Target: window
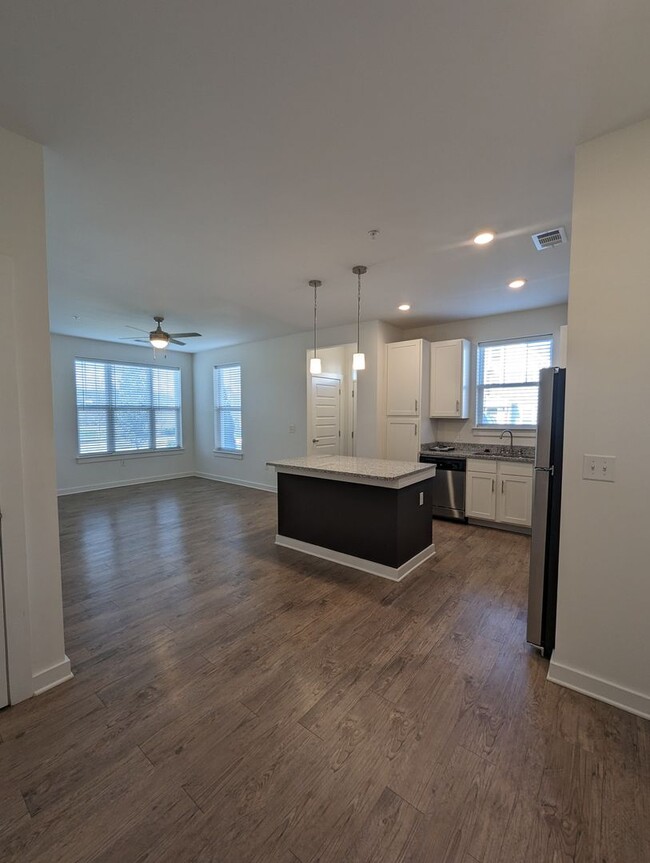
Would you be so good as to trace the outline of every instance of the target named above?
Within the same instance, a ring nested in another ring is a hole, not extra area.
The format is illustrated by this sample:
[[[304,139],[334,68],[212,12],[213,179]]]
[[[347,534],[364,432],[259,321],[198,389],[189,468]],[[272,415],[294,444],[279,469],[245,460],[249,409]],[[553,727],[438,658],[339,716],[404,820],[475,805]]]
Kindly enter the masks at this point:
[[[537,423],[537,410],[540,370],[551,366],[553,341],[550,335],[507,341],[479,343],[477,357],[477,425],[503,427],[535,427]]]
[[[214,366],[213,375],[215,418],[215,450],[230,453],[242,453],[241,375],[241,365],[236,365]]]
[[[84,359],[75,359],[75,370],[78,440],[78,456],[117,455],[138,452],[154,452],[178,449],[182,444],[181,415],[181,390],[180,369],[127,364]]]

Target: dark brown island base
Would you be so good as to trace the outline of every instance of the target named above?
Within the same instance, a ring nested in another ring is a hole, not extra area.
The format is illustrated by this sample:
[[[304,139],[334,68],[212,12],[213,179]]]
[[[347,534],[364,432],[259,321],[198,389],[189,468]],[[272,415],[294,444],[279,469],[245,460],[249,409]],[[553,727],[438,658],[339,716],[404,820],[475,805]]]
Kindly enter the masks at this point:
[[[432,532],[432,481],[436,471],[436,465],[344,456],[309,456],[268,462],[278,473],[278,523],[277,544],[390,579],[399,581],[435,553]]]

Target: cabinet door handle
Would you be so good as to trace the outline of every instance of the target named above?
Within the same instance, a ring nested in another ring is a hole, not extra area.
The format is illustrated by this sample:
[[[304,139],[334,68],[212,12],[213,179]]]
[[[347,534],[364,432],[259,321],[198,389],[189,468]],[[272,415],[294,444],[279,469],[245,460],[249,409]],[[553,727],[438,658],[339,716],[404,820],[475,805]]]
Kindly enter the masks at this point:
[[[504,494],[504,480],[502,480],[501,485],[501,493]]]
[[[492,479],[492,493],[494,493],[495,489],[495,481],[496,480]]]
[[[418,401],[416,398],[415,403],[415,413],[417,413],[418,409]]]
[[[459,413],[460,405],[459,400],[456,400],[456,412]]]
[[[414,435],[417,436],[417,426],[418,425],[414,424]]]

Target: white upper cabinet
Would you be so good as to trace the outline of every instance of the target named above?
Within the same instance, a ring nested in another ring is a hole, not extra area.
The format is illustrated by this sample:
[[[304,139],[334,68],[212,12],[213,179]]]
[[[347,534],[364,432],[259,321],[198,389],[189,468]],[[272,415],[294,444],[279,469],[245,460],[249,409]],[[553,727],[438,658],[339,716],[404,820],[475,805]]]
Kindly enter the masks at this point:
[[[429,343],[422,339],[386,344],[386,415],[391,416],[429,416],[428,409]]]
[[[469,389],[470,343],[466,338],[430,343],[431,356],[430,363],[431,368],[430,379],[430,418],[458,418],[465,419],[469,417]]]

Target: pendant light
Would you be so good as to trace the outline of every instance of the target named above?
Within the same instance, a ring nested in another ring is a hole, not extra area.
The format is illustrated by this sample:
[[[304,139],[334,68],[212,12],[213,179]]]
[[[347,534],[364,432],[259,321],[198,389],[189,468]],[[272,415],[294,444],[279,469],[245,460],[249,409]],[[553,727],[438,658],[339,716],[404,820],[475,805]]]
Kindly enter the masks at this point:
[[[313,356],[310,360],[309,370],[312,375],[320,375],[322,370],[321,360],[317,355],[317,290],[323,283],[319,280],[310,280],[309,284],[314,290],[314,322],[313,326],[314,332]]]
[[[360,351],[360,317],[361,295],[361,276],[367,272],[367,267],[362,265],[354,266],[352,271],[357,277],[358,282],[357,305],[357,351],[353,356],[353,361],[352,366],[353,370],[359,371],[365,369],[365,354]]]

